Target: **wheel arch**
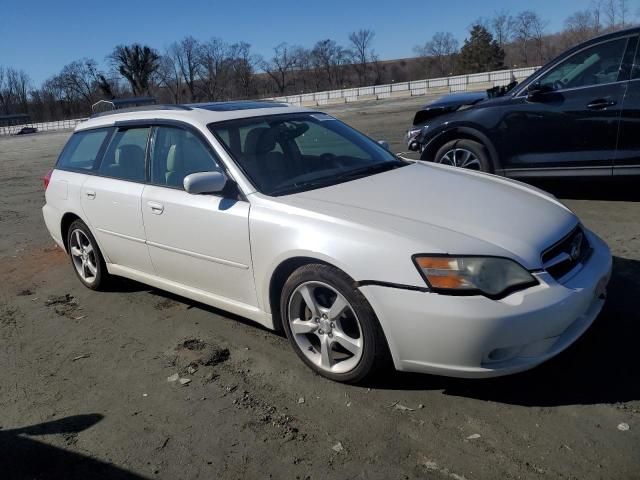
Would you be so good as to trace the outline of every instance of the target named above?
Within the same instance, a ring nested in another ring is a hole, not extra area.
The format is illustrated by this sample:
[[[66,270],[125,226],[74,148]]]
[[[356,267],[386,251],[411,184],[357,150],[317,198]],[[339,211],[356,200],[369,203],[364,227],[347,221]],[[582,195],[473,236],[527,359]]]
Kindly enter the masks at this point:
[[[65,249],[67,253],[69,252],[68,239],[68,231],[72,223],[76,220],[80,220],[84,222],[80,216],[72,212],[66,212],[61,219],[60,226],[60,230],[61,236]]]
[[[330,266],[338,269],[342,271],[351,278],[349,274],[336,265],[330,262],[316,257],[306,256],[295,256],[286,259],[279,263],[273,271],[269,279],[268,302],[271,312],[274,330],[283,332],[282,317],[280,310],[280,298],[284,285],[291,274],[300,267],[311,264],[321,264]]]
[[[483,145],[487,150],[494,172],[498,172],[501,168],[497,151],[489,138],[482,132],[475,128],[466,126],[459,126],[444,131],[440,133],[427,143],[421,155],[421,160],[433,161],[433,157],[440,148],[448,142],[456,139],[460,140],[465,139],[475,141]]]
[[[67,211],[62,216],[60,222],[60,231],[63,243],[66,253],[69,253],[68,240],[68,231],[72,223],[76,220],[80,220],[87,226],[99,248],[105,262],[109,262],[108,256],[102,246],[100,241],[97,237],[90,223],[84,218],[77,213],[72,211]]]

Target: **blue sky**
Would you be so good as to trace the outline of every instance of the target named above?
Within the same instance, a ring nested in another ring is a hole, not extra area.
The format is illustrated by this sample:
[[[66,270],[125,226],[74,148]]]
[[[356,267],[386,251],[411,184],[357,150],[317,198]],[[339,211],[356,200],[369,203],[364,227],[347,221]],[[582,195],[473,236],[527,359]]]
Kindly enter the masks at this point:
[[[214,35],[229,42],[244,41],[251,43],[254,52],[268,57],[274,46],[283,41],[308,47],[321,38],[332,38],[346,45],[348,32],[361,28],[370,28],[376,31],[374,47],[382,59],[410,57],[414,46],[427,40],[437,31],[451,31],[462,41],[471,22],[480,16],[489,16],[497,10],[507,9],[513,13],[532,8],[549,22],[548,31],[561,29],[564,19],[573,12],[590,7],[591,0],[544,0],[532,1],[510,0],[384,1],[321,0],[317,2],[281,0],[272,1],[160,0],[111,0],[107,2],[68,0],[7,0],[0,16],[0,64],[26,70],[36,84],[59,71],[63,65],[79,58],[92,57],[104,64],[104,58],[116,44],[138,42],[145,43],[162,50],[172,42],[187,35],[206,40]],[[632,13],[637,12],[639,0],[632,0]]]

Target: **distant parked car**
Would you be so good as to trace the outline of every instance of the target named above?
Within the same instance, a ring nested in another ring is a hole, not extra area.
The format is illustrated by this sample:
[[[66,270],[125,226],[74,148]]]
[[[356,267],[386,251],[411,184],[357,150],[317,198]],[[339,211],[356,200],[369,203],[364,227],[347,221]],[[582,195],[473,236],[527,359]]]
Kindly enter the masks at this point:
[[[636,53],[640,28],[634,28],[595,38],[571,49],[539,70],[521,84],[482,92],[453,94],[444,96],[417,112],[407,136],[408,148],[421,152],[421,159],[434,162],[514,177],[580,176],[602,176],[640,174],[640,138],[637,120],[640,107],[640,52]]]
[[[28,127],[22,127],[16,134],[16,135],[20,135],[33,134],[38,132],[38,130],[36,127],[30,126],[26,126]]]
[[[241,315],[270,328],[283,329],[298,356],[313,370],[333,380],[357,382],[390,359],[398,370],[470,377],[503,375],[529,369],[563,351],[589,327],[601,310],[612,261],[607,245],[582,225],[574,214],[549,194],[503,179],[463,170],[400,159],[376,142],[334,118],[316,111],[262,101],[150,107],[132,112],[112,112],[81,123],[64,148],[53,171],[45,178],[46,202],[42,212],[50,234],[67,253],[80,282],[92,289],[101,289],[112,274],[127,277]]]

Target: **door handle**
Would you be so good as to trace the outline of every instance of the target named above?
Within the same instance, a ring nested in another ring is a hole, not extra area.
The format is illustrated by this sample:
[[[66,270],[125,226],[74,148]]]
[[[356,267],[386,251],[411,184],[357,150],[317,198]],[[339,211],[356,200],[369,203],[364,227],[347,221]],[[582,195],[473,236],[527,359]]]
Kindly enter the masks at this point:
[[[153,214],[159,215],[162,214],[164,210],[164,206],[161,204],[156,202],[150,201],[146,203],[150,208]]]
[[[604,109],[608,107],[616,105],[616,102],[613,100],[604,98],[600,98],[592,101],[588,104],[587,103],[587,108],[593,110],[599,110]]]
[[[86,190],[85,193],[86,197],[90,199],[95,199],[96,195],[96,192],[94,191]]]

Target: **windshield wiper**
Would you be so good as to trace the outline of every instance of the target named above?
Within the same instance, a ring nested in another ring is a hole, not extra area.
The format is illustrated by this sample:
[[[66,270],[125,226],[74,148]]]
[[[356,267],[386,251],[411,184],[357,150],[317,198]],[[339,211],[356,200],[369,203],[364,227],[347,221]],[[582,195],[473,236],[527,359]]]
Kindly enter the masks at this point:
[[[269,192],[268,195],[273,196],[284,194],[290,194],[299,192],[307,189],[311,189],[315,187],[319,187],[326,186],[332,183],[334,177],[326,178],[325,178],[300,182],[288,185],[283,186],[275,189]]]
[[[404,165],[404,163],[398,162],[394,162],[390,161],[367,166],[355,169],[339,174],[334,178],[339,180],[352,179],[356,179],[394,169]]]

